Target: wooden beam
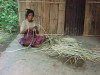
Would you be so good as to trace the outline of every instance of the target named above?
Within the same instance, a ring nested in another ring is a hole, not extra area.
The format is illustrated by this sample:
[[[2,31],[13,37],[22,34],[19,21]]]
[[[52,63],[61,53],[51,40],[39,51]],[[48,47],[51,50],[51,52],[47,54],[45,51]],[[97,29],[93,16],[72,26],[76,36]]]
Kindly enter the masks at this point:
[[[86,3],[93,4],[91,3],[96,4],[100,4],[100,2],[98,1],[91,1]]]
[[[65,2],[57,2],[45,1],[18,1],[21,2],[29,2],[40,3],[48,3],[53,4],[51,3],[57,4],[61,4],[59,3],[63,4],[61,3],[65,4]]]

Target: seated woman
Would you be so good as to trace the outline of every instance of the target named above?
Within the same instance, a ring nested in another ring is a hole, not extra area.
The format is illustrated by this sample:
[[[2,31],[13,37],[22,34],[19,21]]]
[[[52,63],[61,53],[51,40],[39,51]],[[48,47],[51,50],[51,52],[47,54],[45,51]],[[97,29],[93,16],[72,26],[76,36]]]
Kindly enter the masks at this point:
[[[36,47],[41,44],[46,40],[45,36],[40,36],[36,34],[39,34],[38,27],[35,23],[33,19],[34,17],[34,11],[30,9],[26,9],[26,16],[25,14],[26,19],[22,22],[22,24],[20,28],[20,33],[25,35],[21,38],[19,43],[23,46],[29,46]]]

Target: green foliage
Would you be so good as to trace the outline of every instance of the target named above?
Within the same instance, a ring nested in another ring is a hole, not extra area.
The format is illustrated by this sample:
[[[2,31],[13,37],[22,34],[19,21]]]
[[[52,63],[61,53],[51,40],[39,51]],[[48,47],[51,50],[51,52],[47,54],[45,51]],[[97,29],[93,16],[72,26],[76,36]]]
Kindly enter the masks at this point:
[[[11,33],[14,32],[16,32],[18,29],[18,6],[17,1],[13,0],[0,0],[0,27],[1,29]]]

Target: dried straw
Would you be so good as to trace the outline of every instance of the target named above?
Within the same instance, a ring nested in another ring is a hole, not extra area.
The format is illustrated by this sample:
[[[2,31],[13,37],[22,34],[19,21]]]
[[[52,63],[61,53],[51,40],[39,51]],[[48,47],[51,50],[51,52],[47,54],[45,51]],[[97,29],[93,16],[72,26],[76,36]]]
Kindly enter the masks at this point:
[[[89,60],[95,62],[100,62],[100,51],[94,51],[96,50],[93,51],[92,49],[92,51],[82,47],[82,43],[73,38],[69,37],[59,36],[48,36],[49,40],[48,40],[41,45],[41,50],[43,51],[50,56],[54,57],[58,59],[59,59],[59,58],[64,60],[65,63],[71,63],[69,64],[79,65],[81,63],[82,64],[87,60]]]

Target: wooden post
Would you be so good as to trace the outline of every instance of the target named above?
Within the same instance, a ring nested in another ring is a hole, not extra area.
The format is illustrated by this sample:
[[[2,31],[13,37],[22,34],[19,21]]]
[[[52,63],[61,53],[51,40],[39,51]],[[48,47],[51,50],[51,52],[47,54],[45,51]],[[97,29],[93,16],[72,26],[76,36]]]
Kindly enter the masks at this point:
[[[90,8],[89,3],[88,5],[88,0],[86,0],[85,10],[85,14],[84,27],[84,31],[83,35],[86,36],[89,34],[89,29],[90,31],[89,27],[90,28],[91,21]]]

